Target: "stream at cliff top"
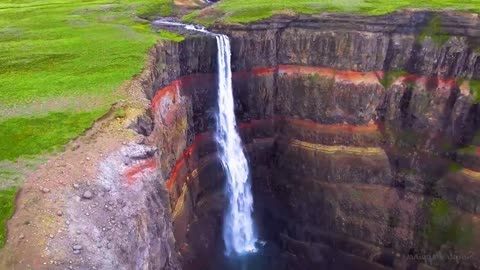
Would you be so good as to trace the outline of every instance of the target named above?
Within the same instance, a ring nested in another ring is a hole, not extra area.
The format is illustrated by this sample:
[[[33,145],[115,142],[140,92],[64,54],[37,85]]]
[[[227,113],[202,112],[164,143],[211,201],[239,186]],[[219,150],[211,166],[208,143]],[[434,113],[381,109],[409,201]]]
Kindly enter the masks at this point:
[[[232,84],[231,59],[230,39],[225,35],[212,33],[201,27],[172,22],[157,21],[154,23],[184,27],[187,29],[213,35],[215,36],[217,44],[218,111],[216,116],[217,128],[216,126],[215,136],[219,149],[219,155],[226,175],[227,181],[226,192],[229,204],[224,223],[223,236],[225,247],[225,253],[227,256],[236,255],[240,257],[245,254],[256,252],[256,246],[257,239],[254,228],[254,224],[252,216],[253,208],[253,198],[251,190],[250,177],[248,162],[244,152],[241,139],[237,131]]]

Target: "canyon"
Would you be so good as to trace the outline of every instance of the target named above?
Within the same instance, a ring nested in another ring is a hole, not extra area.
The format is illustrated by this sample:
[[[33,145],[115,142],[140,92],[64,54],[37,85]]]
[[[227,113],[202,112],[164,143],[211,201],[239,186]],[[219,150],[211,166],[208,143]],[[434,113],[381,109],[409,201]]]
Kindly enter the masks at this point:
[[[473,46],[480,36],[479,20],[476,15],[411,11],[376,17],[328,14],[317,16],[279,17],[248,25],[213,26],[211,30],[228,34],[232,41],[233,86],[240,132],[245,143],[252,172],[256,222],[262,239],[282,250],[270,259],[278,264],[262,269],[463,269],[478,268],[478,195],[478,136],[478,107],[469,85],[470,80],[480,79],[480,56]],[[216,46],[213,38],[193,33],[180,43],[160,42],[155,47],[155,71],[145,91],[152,102],[153,131],[150,136],[157,146],[170,197],[174,235],[184,269],[227,269],[215,265],[218,260],[213,254],[222,254],[221,233],[226,202],[222,169],[218,159],[213,135],[216,98],[215,64]],[[436,18],[441,18],[441,32],[422,34]],[[440,35],[447,38],[441,45],[434,38]]]
[[[179,42],[160,40],[151,50],[143,73],[137,77],[131,90],[141,103],[132,120],[122,126],[137,132],[135,139],[108,135],[117,125],[95,138],[93,149],[101,149],[102,155],[88,159],[92,166],[78,173],[78,178],[91,180],[79,186],[64,188],[65,197],[78,199],[62,202],[62,218],[70,220],[64,238],[49,239],[50,250],[37,256],[13,255],[6,260],[10,270],[18,257],[33,265],[40,255],[60,263],[34,269],[63,269],[71,257],[63,251],[71,249],[72,242],[82,244],[82,258],[69,263],[78,269],[283,269],[480,269],[480,152],[478,90],[480,75],[480,20],[478,15],[450,11],[438,12],[409,10],[381,16],[368,16],[324,13],[319,15],[281,15],[248,25],[214,24],[209,30],[227,35],[231,40],[233,90],[238,130],[243,141],[250,169],[254,204],[253,215],[259,239],[259,251],[248,258],[227,258],[221,233],[228,199],[225,194],[225,174],[219,156],[215,137],[218,89],[217,74],[217,45],[215,37],[197,32],[184,32],[185,40]],[[84,214],[78,203],[105,205],[107,214]],[[69,150],[52,164],[79,156],[77,148]],[[18,209],[35,207],[21,194]],[[84,190],[93,190],[93,198],[82,197]],[[97,251],[96,241],[110,248]],[[21,224],[17,214],[9,224]],[[116,139],[107,149],[104,142]],[[19,233],[13,225],[10,236]],[[26,187],[28,193],[38,189]]]

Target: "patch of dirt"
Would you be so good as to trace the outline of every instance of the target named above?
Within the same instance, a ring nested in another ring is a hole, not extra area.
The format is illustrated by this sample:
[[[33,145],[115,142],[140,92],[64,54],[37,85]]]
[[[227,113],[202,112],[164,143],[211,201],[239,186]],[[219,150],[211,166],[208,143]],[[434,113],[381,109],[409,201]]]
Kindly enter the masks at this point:
[[[208,3],[208,1],[204,0],[175,0],[174,3],[176,6],[183,7],[193,8],[197,7],[201,7]]]

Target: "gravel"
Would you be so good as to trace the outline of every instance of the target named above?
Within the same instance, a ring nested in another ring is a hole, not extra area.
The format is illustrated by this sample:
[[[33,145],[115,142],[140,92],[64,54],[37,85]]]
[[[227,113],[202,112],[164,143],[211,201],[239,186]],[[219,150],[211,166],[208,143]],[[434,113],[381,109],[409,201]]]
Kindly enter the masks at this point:
[[[85,191],[83,195],[81,196],[85,199],[92,199],[93,197],[93,193],[90,191]]]

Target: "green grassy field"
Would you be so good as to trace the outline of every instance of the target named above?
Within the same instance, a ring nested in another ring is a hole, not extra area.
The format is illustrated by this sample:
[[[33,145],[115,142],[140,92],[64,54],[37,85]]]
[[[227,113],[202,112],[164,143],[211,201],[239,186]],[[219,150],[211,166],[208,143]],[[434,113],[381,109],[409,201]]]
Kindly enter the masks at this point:
[[[374,15],[379,15],[389,13],[400,9],[411,8],[452,9],[464,11],[480,12],[480,0],[431,0],[427,1],[407,0],[398,0],[396,1],[386,0],[289,0],[222,0],[209,11],[195,11],[185,16],[183,20],[206,24],[211,24],[217,21],[223,21],[231,23],[245,23],[264,19],[281,12],[291,12],[309,14],[313,14],[327,11],[332,12],[355,13]]]
[[[12,118],[0,123],[0,156],[0,160],[13,160],[21,156],[27,156],[58,149],[82,132],[93,123],[93,121],[101,116],[104,110],[101,108],[90,112],[71,113],[67,112],[53,112],[43,117],[27,118]]]
[[[146,58],[146,52],[158,39],[183,40],[175,33],[151,31],[149,22],[138,18],[159,15],[168,15],[172,10],[173,5],[172,0],[29,0],[2,0],[0,4],[0,112],[16,111],[13,117],[4,112],[0,117],[0,162],[8,160],[14,162],[18,159],[35,158],[39,155],[58,150],[70,140],[80,134],[109,109],[111,103],[120,98],[118,90],[120,85],[140,72]],[[6,188],[7,177],[13,172],[4,171],[0,168],[0,196],[0,244],[5,239],[4,224],[13,211],[15,188]],[[86,97],[96,101],[94,106],[85,104]],[[53,108],[37,104],[56,104]],[[36,108],[34,115],[28,112],[29,108]]]
[[[126,81],[141,70],[145,56],[145,52],[160,36],[169,38],[173,36],[153,33],[150,29],[149,22],[137,20],[134,15],[137,9],[144,14],[154,12],[146,9],[153,0],[87,1],[69,0],[60,2],[51,1],[12,1],[8,3],[0,3],[0,89],[0,104],[9,106],[62,96],[73,97],[80,95],[94,95],[111,102],[112,95],[122,82]]]
[[[9,189],[0,190],[0,244],[0,248],[3,247],[4,243],[5,243],[6,229],[5,224],[7,221],[12,215],[14,211],[15,206],[14,201],[16,194],[17,191],[16,188],[7,188]]]

